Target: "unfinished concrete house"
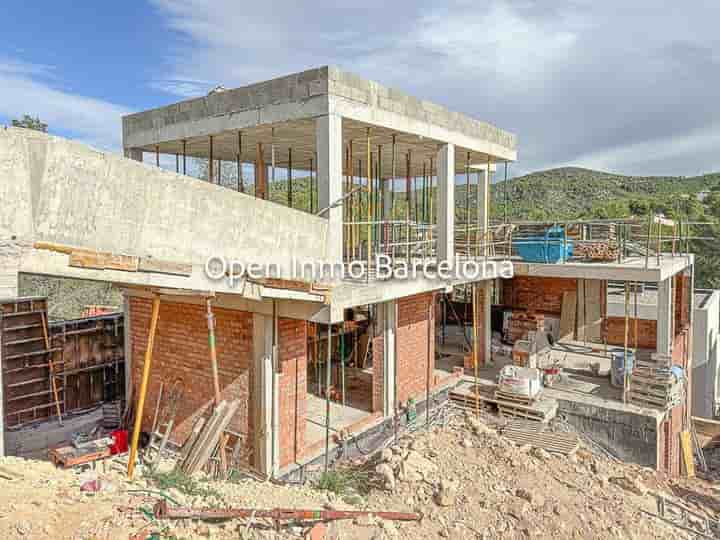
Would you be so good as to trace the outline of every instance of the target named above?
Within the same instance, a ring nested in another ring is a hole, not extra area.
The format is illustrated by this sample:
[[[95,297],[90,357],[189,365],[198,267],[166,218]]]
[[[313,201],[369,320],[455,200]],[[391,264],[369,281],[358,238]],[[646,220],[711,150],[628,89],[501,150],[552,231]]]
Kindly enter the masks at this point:
[[[0,212],[1,282],[5,296],[15,296],[18,272],[108,281],[123,286],[126,383],[129,404],[141,410],[142,429],[150,432],[160,407],[173,396],[169,443],[182,447],[220,400],[239,403],[223,432],[222,459],[264,475],[283,476],[380,440],[448,400],[471,409],[487,407],[509,417],[538,420],[538,427],[558,415],[618,457],[677,474],[681,471],[681,434],[689,429],[690,378],[688,359],[693,345],[693,261],[673,223],[659,216],[641,221],[550,223],[490,221],[491,177],[517,158],[516,137],[495,127],[328,66],[236,89],[217,89],[206,96],[123,117],[124,158],[94,151],[74,142],[14,128],[0,132],[0,188],[3,200],[18,201]],[[506,367],[530,370],[543,386],[541,394],[517,398],[497,384],[509,378]],[[641,287],[657,290],[652,326],[636,310]],[[297,275],[298,262],[344,270],[328,279]],[[481,275],[437,272],[471,262],[485,270]],[[406,275],[394,271],[407,266],[435,271]],[[486,272],[509,260],[510,275]],[[248,267],[272,268],[272,273],[254,277]]]

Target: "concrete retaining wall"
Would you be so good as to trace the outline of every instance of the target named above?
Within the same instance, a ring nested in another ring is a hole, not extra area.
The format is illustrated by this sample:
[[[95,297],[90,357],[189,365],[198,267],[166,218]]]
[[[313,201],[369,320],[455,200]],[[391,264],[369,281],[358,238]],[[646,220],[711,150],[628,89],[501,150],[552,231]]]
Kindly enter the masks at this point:
[[[658,420],[656,416],[639,414],[633,412],[607,408],[594,404],[558,399],[559,413],[573,426],[590,437],[594,441],[609,450],[622,460],[653,468],[658,467]]]
[[[325,261],[328,229],[327,220],[202,181],[166,171],[114,155],[96,151],[82,144],[24,129],[8,128],[0,131],[0,200],[13,202],[0,211],[0,241],[15,238],[31,241],[39,240],[111,252],[203,265],[209,256],[219,256],[248,263],[287,265],[292,258]],[[279,277],[290,277],[289,270]]]

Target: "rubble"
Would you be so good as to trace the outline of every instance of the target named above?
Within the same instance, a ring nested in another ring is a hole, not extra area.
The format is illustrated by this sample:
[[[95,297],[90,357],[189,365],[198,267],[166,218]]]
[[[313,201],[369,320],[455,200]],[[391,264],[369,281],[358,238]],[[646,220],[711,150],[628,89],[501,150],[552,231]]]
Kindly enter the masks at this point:
[[[532,538],[576,538],[691,539],[693,534],[647,514],[654,510],[655,496],[660,494],[702,516],[713,517],[718,509],[718,493],[700,479],[669,480],[647,469],[615,462],[582,448],[569,457],[526,445],[518,446],[497,432],[493,417],[454,416],[446,427],[436,427],[416,433],[352,465],[372,474],[368,485],[337,493],[317,489],[312,482],[299,485],[243,480],[225,483],[201,473],[194,476],[195,490],[180,485],[160,487],[155,477],[143,476],[145,469],[140,467],[133,482],[128,481],[122,463],[109,463],[105,473],[55,469],[50,463],[12,458],[0,458],[0,466],[15,473],[15,480],[0,479],[0,527],[2,538],[124,539],[142,530],[146,539],[155,528],[141,509],[152,509],[160,491],[178,506],[214,510],[226,508],[323,508],[334,510],[417,512],[423,515],[421,523],[389,522],[370,516],[321,525],[297,523],[277,531],[263,526],[268,521],[239,519],[221,522],[197,520],[167,520],[165,534],[187,539],[208,538],[284,539],[297,538],[415,540],[435,538],[474,538],[495,539]],[[115,489],[82,493],[80,486],[95,478],[99,486],[112,485]],[[175,463],[163,459],[158,470],[167,472]],[[685,500],[676,493],[698,494]]]

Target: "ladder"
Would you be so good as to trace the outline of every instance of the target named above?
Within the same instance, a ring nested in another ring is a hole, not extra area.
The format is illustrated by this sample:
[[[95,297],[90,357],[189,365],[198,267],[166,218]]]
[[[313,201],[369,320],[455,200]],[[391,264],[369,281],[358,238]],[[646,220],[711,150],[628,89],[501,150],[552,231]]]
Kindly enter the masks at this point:
[[[172,385],[165,399],[163,400],[163,393],[164,383],[161,383],[156,408],[149,444],[145,452],[144,457],[146,463],[150,462],[150,469],[155,470],[159,464],[161,458],[165,450],[173,428],[178,405],[182,397],[182,385],[180,380],[176,380]]]

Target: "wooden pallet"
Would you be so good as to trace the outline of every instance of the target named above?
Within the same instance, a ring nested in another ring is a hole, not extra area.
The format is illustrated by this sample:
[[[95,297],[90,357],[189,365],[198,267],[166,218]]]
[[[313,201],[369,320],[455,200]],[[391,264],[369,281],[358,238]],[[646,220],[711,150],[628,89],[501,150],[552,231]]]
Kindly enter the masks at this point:
[[[544,450],[548,452],[569,455],[576,451],[579,447],[580,441],[576,433],[552,432],[544,431],[544,425],[535,422],[536,425],[543,427],[535,428],[527,425],[521,426],[515,426],[511,423],[501,430],[501,434],[505,437],[511,440],[520,446],[527,444]]]
[[[56,466],[64,468],[69,468],[89,463],[112,456],[109,447],[101,449],[92,448],[84,449],[78,449],[71,446],[65,446],[49,450],[49,460]]]
[[[549,416],[545,411],[538,409],[530,409],[532,408],[506,403],[498,403],[498,409],[500,414],[505,417],[516,418],[522,418],[542,422],[546,422],[550,420]]]
[[[496,399],[499,401],[503,401],[512,403],[516,403],[526,405],[531,405],[535,400],[535,398],[530,398],[525,396],[521,396],[513,393],[503,392],[497,389],[494,394]]]

